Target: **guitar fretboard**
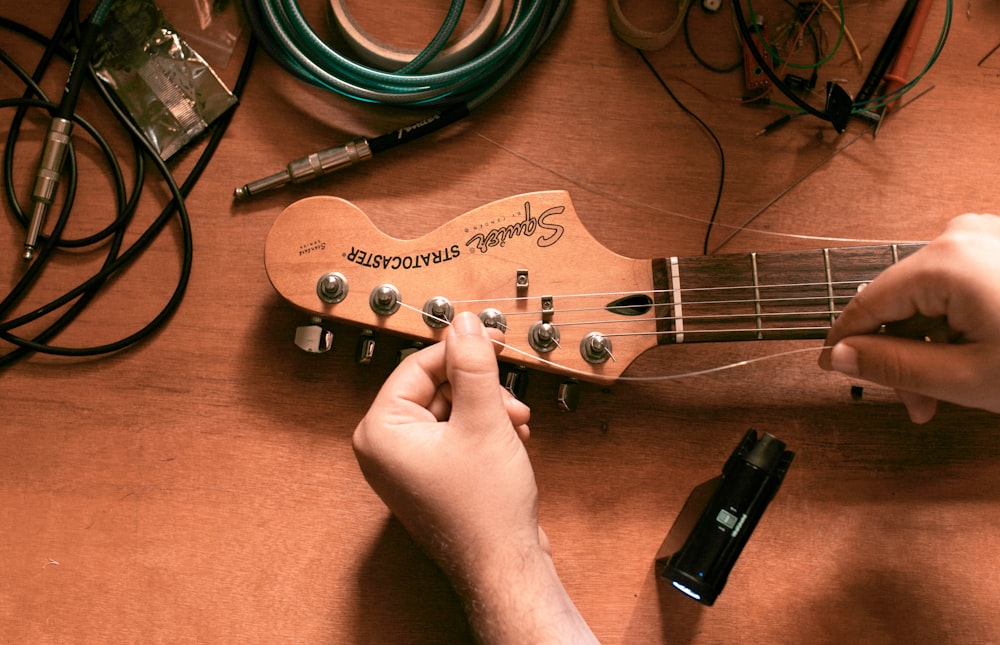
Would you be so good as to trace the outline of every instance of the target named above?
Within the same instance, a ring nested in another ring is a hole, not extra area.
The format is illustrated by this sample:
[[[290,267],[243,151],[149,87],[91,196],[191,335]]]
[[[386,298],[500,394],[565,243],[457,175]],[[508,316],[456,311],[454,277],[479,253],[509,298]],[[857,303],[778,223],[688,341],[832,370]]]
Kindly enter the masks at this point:
[[[921,248],[922,244],[894,244],[885,246],[848,247],[811,250],[659,259],[653,260],[657,329],[660,344],[715,341],[809,339],[823,338],[839,313],[861,288],[886,268]]]

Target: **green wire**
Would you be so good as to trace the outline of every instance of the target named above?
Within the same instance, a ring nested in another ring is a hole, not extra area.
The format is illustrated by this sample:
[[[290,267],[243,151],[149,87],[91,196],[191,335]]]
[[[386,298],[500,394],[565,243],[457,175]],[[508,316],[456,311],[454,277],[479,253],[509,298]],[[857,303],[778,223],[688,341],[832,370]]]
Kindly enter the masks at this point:
[[[747,0],[747,5],[750,16],[751,24],[762,45],[766,48],[773,60],[786,66],[793,69],[815,69],[830,61],[837,53],[844,39],[846,30],[843,0],[838,0],[837,2],[840,18],[840,27],[838,30],[838,37],[831,51],[823,58],[817,62],[806,64],[790,62],[781,57],[777,49],[764,39],[759,27],[754,19],[756,14],[753,8],[751,0]]]
[[[874,98],[864,103],[855,103],[852,108],[852,113],[871,112],[891,104],[901,97],[919,83],[937,61],[945,46],[950,29],[953,13],[953,0],[945,0],[945,13],[941,29],[935,47],[923,68],[914,78],[893,92]],[[834,49],[831,53],[816,65],[817,67],[830,59],[840,44],[846,27],[844,20],[844,9],[842,0],[838,0],[841,22],[840,36]],[[773,59],[786,64],[790,67],[797,67],[780,59],[771,45],[761,37],[761,41],[771,54]],[[771,101],[773,107],[784,107],[793,112],[801,109],[791,106],[786,106]],[[746,0],[751,19],[755,14],[750,0]],[[754,21],[752,27],[758,36],[761,36],[759,28]],[[808,68],[812,66],[798,66],[802,68]]]
[[[855,105],[856,111],[862,107],[867,111],[876,110],[891,104],[901,97],[921,81],[937,61],[944,48],[950,29],[953,12],[952,0],[945,0],[945,13],[941,31],[934,49],[926,64],[918,74],[911,80],[898,89],[885,95],[877,97],[862,105]]]

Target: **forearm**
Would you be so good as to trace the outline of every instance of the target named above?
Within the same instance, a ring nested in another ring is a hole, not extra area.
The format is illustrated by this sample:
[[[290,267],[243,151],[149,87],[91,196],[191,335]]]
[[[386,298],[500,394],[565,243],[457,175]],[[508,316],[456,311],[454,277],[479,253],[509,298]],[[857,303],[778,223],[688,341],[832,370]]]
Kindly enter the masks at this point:
[[[453,572],[450,576],[456,589],[463,600],[471,626],[478,640],[485,645],[496,643],[510,644],[591,643],[598,642],[565,590],[559,578],[550,555],[540,547],[526,552],[497,558],[488,563],[477,563],[468,575],[464,572]]]

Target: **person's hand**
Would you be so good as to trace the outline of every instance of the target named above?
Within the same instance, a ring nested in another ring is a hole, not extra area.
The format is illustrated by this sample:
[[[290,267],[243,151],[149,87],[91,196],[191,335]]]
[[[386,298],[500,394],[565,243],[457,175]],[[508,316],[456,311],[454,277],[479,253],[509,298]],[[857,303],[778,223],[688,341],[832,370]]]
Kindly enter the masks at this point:
[[[821,367],[895,388],[913,421],[923,424],[934,416],[938,399],[1000,413],[1000,217],[968,214],[955,218],[937,239],[885,271],[856,295],[836,320],[827,337],[825,350],[820,359]]]
[[[353,435],[355,453],[366,479],[425,552],[439,564],[465,602],[471,625],[483,642],[584,642],[593,637],[559,582],[550,556],[548,543],[537,522],[537,485],[523,442],[528,436],[529,409],[500,386],[494,345],[489,334],[501,337],[496,330],[486,330],[475,315],[467,312],[457,315],[444,340],[405,359],[387,380]]]
[[[427,553],[447,570],[466,567],[484,555],[473,552],[516,540],[521,548],[539,545],[537,518],[537,489],[528,457],[516,427],[526,436],[530,410],[500,386],[494,348],[478,319],[470,314],[457,316],[443,343],[436,344],[409,357],[390,375],[354,434],[354,448],[361,467],[370,484]]]

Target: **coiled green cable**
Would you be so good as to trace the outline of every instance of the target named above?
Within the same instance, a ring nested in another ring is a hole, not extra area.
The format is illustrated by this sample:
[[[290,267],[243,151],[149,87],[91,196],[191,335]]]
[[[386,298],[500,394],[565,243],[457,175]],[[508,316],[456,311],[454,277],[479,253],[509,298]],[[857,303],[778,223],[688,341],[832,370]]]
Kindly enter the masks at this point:
[[[448,69],[431,73],[419,73],[419,69],[443,46],[458,20],[464,4],[462,0],[453,0],[445,21],[434,40],[407,66],[394,72],[369,67],[344,56],[319,37],[304,18],[296,0],[245,0],[246,12],[253,31],[264,48],[282,67],[303,81],[361,101],[399,105],[441,106],[465,102],[474,107],[493,94],[517,72],[549,37],[569,7],[569,0],[515,0],[506,24],[496,41],[477,57]]]

